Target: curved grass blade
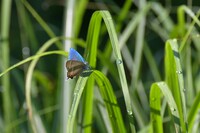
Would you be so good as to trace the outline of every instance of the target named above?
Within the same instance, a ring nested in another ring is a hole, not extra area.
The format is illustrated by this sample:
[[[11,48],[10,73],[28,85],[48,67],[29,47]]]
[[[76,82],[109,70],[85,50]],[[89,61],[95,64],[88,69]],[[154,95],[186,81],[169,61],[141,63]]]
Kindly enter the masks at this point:
[[[179,118],[181,130],[181,132],[187,132],[186,123],[186,109],[185,100],[185,96],[184,91],[185,93],[182,69],[180,63],[180,59],[179,55],[178,48],[177,40],[173,39],[175,40],[169,40],[166,42],[165,53],[166,51],[165,62],[165,67],[166,81],[168,85],[172,92],[174,98],[176,102],[180,116]]]
[[[33,56],[27,58],[17,63],[5,70],[1,73],[0,72],[0,77],[1,77],[13,69],[20,66],[21,65],[25,64],[26,63],[35,59],[41,58],[41,57],[53,54],[57,54],[62,55],[67,57],[68,54],[64,51],[59,50],[57,51],[50,51],[39,54],[37,54]]]
[[[99,38],[100,31],[101,25],[101,21],[102,19],[100,15],[99,16],[99,12],[95,12],[94,14],[93,12],[92,18],[91,18],[88,30],[87,41],[86,40],[87,44],[85,54],[86,54],[86,58],[91,67],[94,68],[96,67],[97,49]],[[88,106],[83,106],[83,112],[87,112],[88,113],[84,113],[83,120],[83,122],[82,122],[84,129],[83,127],[84,132],[89,133],[92,131],[92,127],[87,125],[91,125],[92,121],[93,107],[93,96],[94,80],[91,76],[88,80],[88,82],[85,88],[85,94],[84,101],[83,103]]]
[[[25,85],[26,95],[25,93],[26,98],[27,106],[29,112],[28,113],[31,125],[32,128],[34,133],[38,132],[37,131],[36,122],[35,124],[34,116],[32,108],[31,99],[31,84],[33,72],[36,65],[39,60],[39,58],[35,59],[31,62],[27,72]],[[48,41],[38,50],[37,54],[40,54],[47,50],[47,49],[57,41],[59,41],[59,40],[63,38],[61,37],[62,38],[57,37],[55,38],[53,38]]]
[[[178,119],[179,119],[179,114],[177,106],[170,89],[169,88],[165,82],[157,82],[153,84],[152,84],[150,92],[150,97],[151,115],[151,121],[153,128],[154,132],[163,132],[162,120],[161,115],[161,108],[160,103],[161,97],[160,99],[161,94],[159,93],[163,93],[162,94],[166,100],[169,107],[172,115],[172,119],[174,120],[175,130],[176,132],[180,132],[179,124],[175,121]]]
[[[128,116],[129,116],[129,120],[132,132],[134,132],[135,128],[133,122],[133,113],[131,105],[131,101],[128,88],[127,82],[125,74],[124,67],[120,51],[119,44],[116,32],[114,26],[114,22],[113,24],[112,18],[109,12],[107,11],[100,11],[101,14],[104,21],[106,25],[111,42],[111,43],[113,50],[114,55],[116,62],[116,63],[118,70],[119,75],[122,88],[123,93],[124,95],[126,107]]]
[[[124,133],[126,132],[123,121],[119,106],[118,107],[117,101],[115,96],[111,85],[109,81],[106,76],[99,71],[95,70],[96,71],[93,71],[92,75],[94,78],[99,88],[100,94],[101,92],[102,97],[104,100],[107,110],[108,110],[109,118],[110,119],[113,131],[113,132],[117,132]]]
[[[125,101],[127,109],[128,114],[131,120],[130,123],[133,132],[134,128],[133,121],[133,115],[131,106],[131,102],[128,89],[127,83],[124,70],[123,64],[120,51],[118,45],[118,41],[117,36],[112,19],[112,18],[109,12],[107,11],[98,11],[94,13],[90,22],[89,30],[87,38],[87,43],[88,45],[86,51],[87,54],[86,57],[89,58],[88,61],[91,66],[94,67],[96,66],[96,58],[93,57],[96,57],[97,49],[97,44],[102,17],[106,25],[109,35],[113,49],[113,50],[117,64],[118,72],[119,72],[122,89],[124,93]],[[86,87],[91,91],[93,90],[88,88],[92,88],[92,84],[90,81],[91,86],[89,87],[90,86]],[[91,92],[89,94],[92,98],[92,92]],[[90,120],[91,122],[91,117],[89,121],[88,119],[88,124]],[[90,102],[93,100],[89,100]],[[91,110],[91,107],[90,108]],[[89,120],[89,117],[88,118]]]

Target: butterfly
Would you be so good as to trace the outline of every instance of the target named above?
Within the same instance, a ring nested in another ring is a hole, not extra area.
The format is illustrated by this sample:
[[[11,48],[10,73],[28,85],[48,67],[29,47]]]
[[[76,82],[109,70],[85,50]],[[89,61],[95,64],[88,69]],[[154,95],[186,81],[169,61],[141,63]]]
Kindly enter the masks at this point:
[[[67,74],[68,80],[69,78],[73,79],[73,77],[78,75],[83,74],[81,73],[85,70],[89,70],[90,68],[90,67],[86,61],[84,59],[75,49],[71,48],[70,49],[68,59],[68,61],[66,62]]]

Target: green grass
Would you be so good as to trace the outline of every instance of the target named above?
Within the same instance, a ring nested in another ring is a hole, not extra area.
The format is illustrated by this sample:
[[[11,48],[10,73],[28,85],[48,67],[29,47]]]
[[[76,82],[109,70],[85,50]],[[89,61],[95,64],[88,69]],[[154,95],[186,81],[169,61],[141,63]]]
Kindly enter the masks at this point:
[[[148,2],[144,3],[140,2],[132,6],[132,1],[128,0],[121,5],[116,3],[101,5],[102,7],[106,6],[110,10],[95,10],[89,17],[87,8],[91,3],[87,0],[77,3],[74,1],[68,1],[66,5],[71,3],[76,10],[69,10],[73,12],[73,20],[69,20],[68,15],[65,19],[64,26],[60,26],[62,20],[57,20],[54,18],[48,19],[48,13],[43,14],[38,5],[37,1],[30,3],[25,0],[15,0],[16,9],[11,7],[10,1],[2,0],[1,4],[0,37],[0,78],[1,82],[0,95],[0,132],[6,132],[10,133],[17,132],[65,132],[69,133],[76,132],[111,132],[120,133],[133,132],[148,133],[176,132],[191,133],[200,131],[199,119],[200,99],[200,75],[199,59],[200,61],[199,30],[200,22],[198,19],[200,11],[195,11],[190,7],[185,5],[181,5],[176,8],[170,8],[164,7],[158,2]],[[85,58],[92,69],[84,72],[85,76],[78,76],[73,79],[67,79],[67,74],[65,66],[68,56],[68,47],[75,47]],[[69,37],[60,36],[64,28],[69,22],[73,22],[73,27],[68,32],[73,36]],[[17,12],[18,13],[9,18],[9,13]],[[26,47],[29,51],[21,52]],[[71,43],[64,44],[64,40]],[[88,28],[84,27],[87,22]],[[48,8],[47,12],[53,8]],[[66,14],[68,10],[63,10]],[[50,4],[48,0],[46,4]],[[173,3],[165,3],[169,5]]]

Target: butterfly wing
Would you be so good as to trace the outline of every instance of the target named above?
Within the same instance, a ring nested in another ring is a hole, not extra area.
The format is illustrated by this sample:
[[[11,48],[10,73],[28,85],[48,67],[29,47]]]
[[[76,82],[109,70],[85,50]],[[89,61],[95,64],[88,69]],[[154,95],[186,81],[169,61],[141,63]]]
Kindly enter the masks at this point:
[[[73,79],[74,76],[80,75],[80,72],[81,74],[84,69],[85,65],[83,62],[74,60],[68,60],[66,63],[66,67],[68,71],[67,73],[67,77]]]
[[[85,63],[85,60],[83,58],[75,49],[71,48],[70,49],[68,60],[74,60],[79,61]]]

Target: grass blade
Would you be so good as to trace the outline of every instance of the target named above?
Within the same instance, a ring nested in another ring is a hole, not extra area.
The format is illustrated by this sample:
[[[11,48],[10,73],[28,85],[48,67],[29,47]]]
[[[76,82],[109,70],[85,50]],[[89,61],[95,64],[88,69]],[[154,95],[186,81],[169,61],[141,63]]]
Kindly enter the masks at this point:
[[[100,31],[101,23],[102,18],[101,17],[99,14],[99,12],[95,12],[92,16],[92,17],[90,21],[87,38],[87,43],[86,52],[85,50],[87,60],[90,65],[93,69],[96,67],[97,49]],[[93,78],[89,78],[85,90],[84,104],[86,104],[86,106],[83,106],[83,112],[87,112],[88,113],[84,113],[83,118],[83,127],[86,127],[82,129],[85,131],[83,132],[89,133],[92,131],[91,129],[92,125],[91,122],[92,124],[93,100],[93,96],[94,80]],[[87,126],[90,125],[91,125],[91,126]]]
[[[160,90],[159,86],[155,83],[151,86],[150,97],[150,108],[151,110],[150,117],[153,128],[153,131],[157,133],[163,133],[162,119],[161,112],[161,99],[160,101],[161,97]]]
[[[74,123],[76,115],[76,114],[78,107],[79,102],[80,104],[80,99],[82,95],[83,91],[87,81],[88,77],[80,77],[77,82],[75,88],[74,92],[74,96],[72,104],[68,118],[67,127],[67,133],[73,133],[75,123],[74,125]]]
[[[0,60],[2,65],[2,69],[4,70],[8,68],[10,64],[10,49],[9,44],[10,24],[12,5],[12,1],[10,0],[2,0],[1,5],[1,10],[0,17],[1,15],[0,26],[0,41]],[[10,123],[16,118],[16,114],[14,113],[13,112],[14,108],[14,104],[12,99],[13,97],[11,91],[10,78],[10,74],[6,75],[1,79],[1,81],[3,88],[2,98],[3,102],[3,109],[5,125],[5,131],[3,132],[13,132],[11,131],[7,131],[8,128]],[[17,127],[16,130],[17,132]]]
[[[191,108],[190,109],[190,110],[188,114],[188,129],[189,133],[195,132],[193,130],[195,122],[195,120],[198,116],[200,108],[200,101],[199,103],[200,99],[200,91],[197,96],[195,98],[194,103],[193,103]]]
[[[117,36],[112,19],[112,18],[109,12],[107,11],[101,11],[101,14],[103,18],[107,28],[111,42],[112,47],[113,49],[114,57],[115,57],[118,70],[119,75],[122,88],[123,94],[124,94],[125,102],[127,110],[128,115],[130,119],[130,124],[132,132],[134,132],[135,128],[133,123],[133,113],[131,105],[131,101],[128,88],[127,82],[125,74],[124,67],[120,51],[119,44]]]
[[[176,40],[169,40],[166,42],[166,46],[165,50],[166,54],[165,59],[165,67],[166,81],[168,85],[172,92],[174,98],[176,102],[180,116],[179,119],[182,132],[186,132],[187,131],[186,126],[186,109],[185,100],[185,96],[184,91],[185,93],[182,69],[180,63],[180,59],[178,49],[178,45]]]
[[[161,101],[159,91],[160,88],[160,93],[161,91],[163,95],[167,102],[169,107],[172,114],[172,118],[174,121],[175,128],[176,132],[180,132],[179,123],[177,123],[177,119],[179,118],[179,114],[177,106],[170,89],[169,88],[165,82],[155,82],[151,87],[150,97],[151,115],[151,121],[153,128],[154,132],[159,131],[159,132],[163,132],[162,122],[161,114],[160,109],[161,111],[161,106],[157,104],[161,104],[160,99]]]
[[[106,105],[108,112],[109,116],[112,126],[113,132],[117,132],[124,133],[126,132],[122,118],[122,117],[119,106],[118,107],[117,101],[115,96],[111,85],[108,79],[100,72],[96,70],[94,72],[93,70],[92,76],[94,76],[96,82],[99,87],[99,90]]]

